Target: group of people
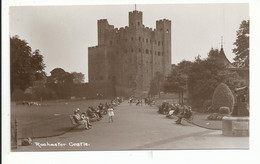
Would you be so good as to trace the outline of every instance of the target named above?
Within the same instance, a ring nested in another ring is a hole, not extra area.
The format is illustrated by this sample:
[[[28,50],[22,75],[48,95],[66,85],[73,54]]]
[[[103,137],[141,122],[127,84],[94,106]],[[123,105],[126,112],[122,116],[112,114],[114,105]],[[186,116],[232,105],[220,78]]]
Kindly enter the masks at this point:
[[[94,119],[98,121],[102,119],[104,114],[105,115],[108,114],[109,118],[109,123],[115,121],[113,120],[114,114],[114,108],[122,102],[122,99],[118,98],[111,100],[111,103],[104,103],[106,104],[99,103],[99,104],[96,109],[92,106],[89,106],[87,110],[81,113],[79,108],[77,108],[74,112],[73,118],[77,124],[84,125],[85,127],[85,129],[91,129],[92,127],[91,120],[95,120]]]
[[[183,118],[188,119],[190,119],[192,115],[192,111],[191,107],[184,104],[171,104],[165,101],[164,101],[160,107],[159,105],[159,109],[158,112],[162,114],[166,114],[166,118],[167,117],[175,116],[179,118],[177,119],[176,124],[181,124],[181,122]]]
[[[143,104],[152,106],[152,105],[156,104],[155,103],[154,99],[149,97],[145,98],[141,98],[140,100],[140,98],[136,98],[133,96],[132,95],[129,99],[128,103],[129,103],[131,106],[134,102],[136,106],[141,105],[142,107]]]

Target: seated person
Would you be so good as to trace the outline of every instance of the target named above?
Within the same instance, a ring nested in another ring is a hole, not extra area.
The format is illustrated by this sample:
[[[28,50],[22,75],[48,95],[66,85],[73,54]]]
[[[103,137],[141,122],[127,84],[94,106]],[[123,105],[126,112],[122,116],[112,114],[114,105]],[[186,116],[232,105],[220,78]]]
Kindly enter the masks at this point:
[[[92,118],[93,116],[93,112],[91,106],[87,109],[86,115],[87,113],[87,116]]]
[[[91,128],[92,124],[90,124],[89,117],[86,116],[86,112],[83,112],[81,115],[81,119],[84,120],[88,121],[87,122],[88,127]]]
[[[103,117],[101,113],[102,107],[100,110],[99,105],[96,111],[96,113],[100,119],[101,118]]]
[[[179,105],[178,107],[179,111],[178,116],[177,114],[178,120],[177,119],[176,124],[181,124],[181,122],[182,118],[189,119],[191,117],[192,113],[191,107],[189,106],[183,105]]]
[[[92,125],[89,123],[89,121],[88,117],[85,117],[79,114],[81,113],[79,113],[80,109],[78,107],[74,112],[74,113],[73,117],[77,124],[85,125],[85,129],[90,129],[88,128]]]
[[[169,111],[167,115],[166,116],[166,117],[170,117],[170,116],[174,115],[175,108],[176,107],[172,104],[169,109]]]

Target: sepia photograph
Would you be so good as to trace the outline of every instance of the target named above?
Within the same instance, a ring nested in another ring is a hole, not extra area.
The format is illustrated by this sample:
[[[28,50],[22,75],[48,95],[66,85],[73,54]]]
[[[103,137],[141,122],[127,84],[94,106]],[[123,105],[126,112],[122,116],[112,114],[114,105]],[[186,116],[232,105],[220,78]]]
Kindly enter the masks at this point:
[[[48,6],[9,6],[10,73],[10,144],[11,152],[73,151],[164,150],[195,150],[222,149],[249,150],[250,99],[249,60],[250,20],[248,3],[206,3],[204,4],[155,4]]]
[[[2,37],[1,56],[2,62],[1,83],[2,99],[1,103],[2,125],[1,135],[2,163],[11,164],[23,163],[30,164],[59,163],[63,164],[76,163],[152,163],[200,163],[220,164],[233,163],[257,163],[260,150],[258,109],[259,85],[259,32],[260,24],[259,11],[260,3],[256,0],[229,0],[223,1],[189,0],[184,2],[179,0],[144,0],[138,1],[128,0],[121,2],[117,0],[101,1],[79,0],[23,0],[2,0],[2,20],[1,31]]]

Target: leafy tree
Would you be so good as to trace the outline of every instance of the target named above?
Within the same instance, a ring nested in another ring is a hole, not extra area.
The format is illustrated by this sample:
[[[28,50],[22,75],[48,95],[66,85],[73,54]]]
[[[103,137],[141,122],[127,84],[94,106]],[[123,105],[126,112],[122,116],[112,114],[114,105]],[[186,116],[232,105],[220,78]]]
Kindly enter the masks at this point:
[[[43,56],[41,55],[39,50],[34,50],[36,51],[32,53],[31,47],[28,45],[27,41],[19,39],[19,36],[14,36],[10,38],[10,58],[11,80],[11,94],[14,90],[15,89],[19,89],[24,90],[28,87],[31,86],[34,80],[39,80],[45,75],[44,70],[43,72],[45,66],[43,62]]]
[[[187,84],[188,74],[190,70],[190,68],[192,64],[192,62],[184,60],[177,65],[172,70],[170,74],[167,78],[164,84],[164,91],[167,92],[173,92],[178,93],[179,97],[179,103],[184,103],[183,93],[187,90]]]
[[[84,83],[85,81],[84,73],[83,75],[80,71],[80,73],[74,72],[70,73],[73,75],[73,82],[76,84]]]
[[[219,53],[217,49],[211,49],[208,55],[208,58],[203,60],[197,60],[193,63],[189,73],[188,76],[188,85],[189,97],[192,101],[194,106],[202,106],[203,102],[203,101],[211,99],[214,91],[217,86],[221,83],[224,83],[228,85],[228,86],[231,90],[237,87],[240,87],[244,82],[240,76],[235,72],[227,69],[222,65],[217,63],[216,57]]]
[[[45,64],[43,62],[43,57],[40,53],[40,51],[41,50],[37,49],[33,52],[33,54],[31,58],[31,66],[34,71],[35,69],[34,80],[40,80],[44,77],[46,77],[46,73],[43,71],[45,67]]]
[[[71,92],[73,85],[73,80],[74,76],[71,74],[65,71],[61,68],[55,68],[50,72],[51,74],[52,75],[47,78],[47,84],[46,82],[47,87],[51,89],[56,92],[57,97],[60,98],[68,98],[71,96]]]
[[[239,67],[243,67],[248,66],[249,51],[249,20],[243,20],[241,24],[240,25],[239,30],[237,32],[237,38],[234,44],[237,47],[233,49],[233,53],[237,54],[236,55],[236,57],[234,59],[234,64]]]

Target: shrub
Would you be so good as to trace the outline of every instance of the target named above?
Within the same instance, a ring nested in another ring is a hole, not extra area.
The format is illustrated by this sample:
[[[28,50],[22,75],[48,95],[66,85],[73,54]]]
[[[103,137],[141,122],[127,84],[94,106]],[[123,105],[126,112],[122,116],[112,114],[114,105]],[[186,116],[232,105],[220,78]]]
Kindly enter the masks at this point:
[[[230,114],[230,108],[228,107],[220,107],[219,109],[219,113],[222,114]]]
[[[230,108],[228,109],[233,109],[234,103],[235,102],[233,94],[227,85],[223,83],[220,83],[216,88],[214,92],[212,101],[212,105],[210,109],[210,112],[219,112],[219,108],[224,106]]]

